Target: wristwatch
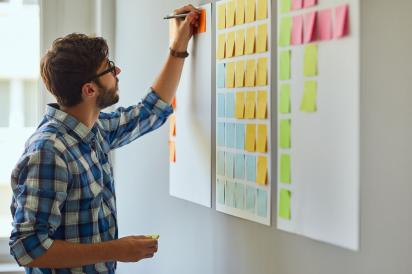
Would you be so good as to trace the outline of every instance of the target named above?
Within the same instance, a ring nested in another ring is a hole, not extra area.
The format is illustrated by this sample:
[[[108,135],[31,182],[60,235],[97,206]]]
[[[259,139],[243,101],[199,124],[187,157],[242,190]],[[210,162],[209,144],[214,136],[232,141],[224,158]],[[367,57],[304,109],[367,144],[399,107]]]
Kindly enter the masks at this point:
[[[176,51],[171,48],[169,48],[170,52],[170,55],[174,57],[181,58],[185,58],[189,56],[189,53],[187,51],[181,52]]]

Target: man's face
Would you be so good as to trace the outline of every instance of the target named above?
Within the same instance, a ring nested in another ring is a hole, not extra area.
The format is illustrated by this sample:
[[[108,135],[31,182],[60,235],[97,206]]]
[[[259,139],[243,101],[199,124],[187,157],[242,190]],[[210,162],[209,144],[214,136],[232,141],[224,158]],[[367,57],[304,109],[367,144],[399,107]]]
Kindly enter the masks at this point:
[[[117,76],[120,72],[119,68],[114,66],[113,71],[105,74],[100,77],[95,81],[98,88],[98,95],[96,99],[96,104],[99,109],[103,109],[110,106],[115,104],[119,101],[118,88],[118,80]],[[103,62],[97,73],[110,69],[111,64],[107,60]]]

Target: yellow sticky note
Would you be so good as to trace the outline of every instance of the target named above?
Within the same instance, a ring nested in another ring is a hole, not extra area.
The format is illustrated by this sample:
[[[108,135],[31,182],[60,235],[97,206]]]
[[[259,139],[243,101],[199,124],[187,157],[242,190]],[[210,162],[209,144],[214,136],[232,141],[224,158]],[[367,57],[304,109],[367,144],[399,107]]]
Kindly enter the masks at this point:
[[[266,119],[267,117],[267,92],[265,91],[258,91],[257,102],[256,118],[259,119]]]
[[[241,60],[236,62],[236,74],[235,87],[244,87],[244,83],[245,65],[245,61],[243,60]]]
[[[245,15],[245,22],[247,23],[254,22],[255,20],[255,0],[246,0]]]
[[[256,125],[254,124],[247,124],[246,127],[246,135],[245,146],[245,150],[249,152],[255,152],[255,148],[256,130]]]
[[[316,112],[317,110],[317,82],[315,81],[305,81],[304,85],[304,89],[303,96],[301,104],[301,111],[304,112]]]
[[[217,59],[220,60],[225,58],[225,52],[226,38],[226,34],[220,34],[218,37],[217,54]]]
[[[257,132],[257,136],[256,151],[259,152],[267,152],[267,126],[264,124],[259,124],[258,127]]]
[[[222,4],[224,5],[219,5],[217,9],[218,9],[218,29],[225,29],[226,23],[226,5]]]
[[[235,21],[235,17],[236,5],[235,1],[228,1],[227,4],[226,11],[227,9],[226,18],[226,27],[230,27],[234,26]]]
[[[267,157],[265,156],[258,156],[257,163],[257,174],[256,181],[258,184],[265,185],[267,180]]]
[[[238,29],[240,30],[236,31],[236,35],[235,52],[235,56],[240,56],[244,54],[245,35],[245,30],[243,29]]]
[[[237,0],[236,3],[236,25],[240,25],[244,24],[245,14],[245,0]]]
[[[226,58],[229,58],[234,56],[234,52],[235,38],[235,32],[233,31],[234,32],[229,32],[227,33],[226,50]]]
[[[256,53],[266,52],[267,50],[267,24],[263,24],[258,26],[257,35],[256,49]]]
[[[255,59],[249,59],[251,60],[247,60],[246,67],[246,71],[245,86],[248,87],[254,87],[255,85],[255,67],[256,63]]]
[[[245,49],[245,54],[253,54],[255,51],[255,36],[256,28],[254,27],[249,27],[246,32]]]
[[[267,84],[267,57],[263,57],[258,59],[257,70],[257,76],[256,85],[259,86],[266,86]]]
[[[257,5],[257,16],[256,14],[257,20],[261,20],[267,18],[267,1],[269,0],[258,0]]]
[[[227,63],[226,68],[226,79],[225,84],[226,82],[226,88],[234,88],[235,76],[235,63],[233,62],[229,62],[231,63]]]
[[[310,77],[311,76],[317,76],[318,72],[317,68],[318,54],[317,45],[315,44],[310,44],[306,46],[305,45],[304,56],[304,76]]]
[[[245,118],[248,119],[254,119],[255,117],[255,98],[256,96],[255,92],[251,91],[250,92],[246,92],[246,96],[245,111]]]
[[[236,93],[235,102],[235,117],[238,119],[242,119],[244,118],[245,100],[245,96],[244,92],[238,92]]]

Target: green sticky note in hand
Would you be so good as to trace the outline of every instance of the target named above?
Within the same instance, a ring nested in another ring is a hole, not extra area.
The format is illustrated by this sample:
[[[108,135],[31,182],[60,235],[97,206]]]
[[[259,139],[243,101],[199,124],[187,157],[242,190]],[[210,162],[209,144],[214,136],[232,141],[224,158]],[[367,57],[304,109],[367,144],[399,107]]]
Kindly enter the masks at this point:
[[[153,235],[148,235],[145,237],[149,237],[153,239],[157,239],[156,240],[160,238],[160,235],[158,234],[151,234]]]
[[[316,44],[312,44],[305,46],[304,55],[304,76],[309,77],[318,75],[318,49]]]
[[[289,190],[285,189],[281,189],[280,192],[279,212],[279,216],[284,219],[290,220],[291,218],[291,193]]]
[[[290,155],[288,154],[281,154],[280,159],[280,182],[282,183],[286,183],[290,184],[291,182],[291,162]]]
[[[291,70],[291,61],[290,50],[285,50],[287,51],[282,51],[280,54],[280,80],[290,80]]]
[[[306,81],[304,84],[304,88],[303,97],[301,103],[301,107],[300,107],[302,112],[316,112],[317,110],[317,82],[315,81]]]
[[[291,42],[292,22],[292,17],[283,17],[280,22],[279,37],[278,41],[280,47],[284,47],[289,46]]]
[[[291,120],[289,119],[284,119],[280,121],[280,147],[285,149],[291,147]]]
[[[290,96],[290,85],[288,84],[283,84],[280,86],[280,90],[279,111],[282,113],[290,113],[290,108],[291,103]]]

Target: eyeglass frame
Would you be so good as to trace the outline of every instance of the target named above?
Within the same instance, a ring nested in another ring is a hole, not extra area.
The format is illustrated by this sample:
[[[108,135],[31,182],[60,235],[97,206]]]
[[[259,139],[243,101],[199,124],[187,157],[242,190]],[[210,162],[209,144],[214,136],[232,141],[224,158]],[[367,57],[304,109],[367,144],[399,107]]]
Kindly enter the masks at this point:
[[[115,76],[117,75],[116,70],[116,66],[114,62],[110,60],[108,62],[109,68],[105,70],[100,73],[99,73],[92,77],[87,81],[87,83],[91,82],[104,75],[110,72]]]

